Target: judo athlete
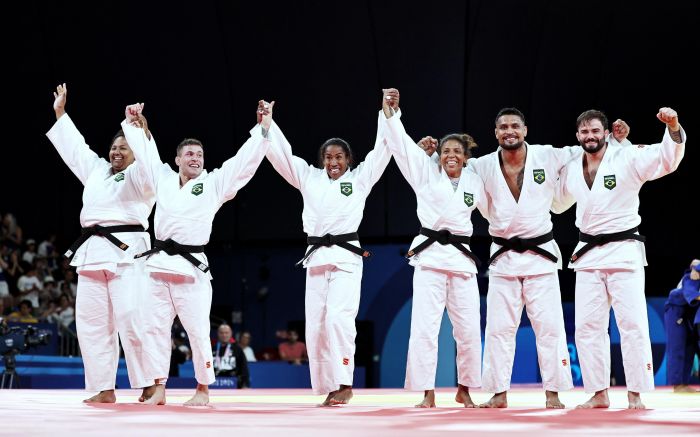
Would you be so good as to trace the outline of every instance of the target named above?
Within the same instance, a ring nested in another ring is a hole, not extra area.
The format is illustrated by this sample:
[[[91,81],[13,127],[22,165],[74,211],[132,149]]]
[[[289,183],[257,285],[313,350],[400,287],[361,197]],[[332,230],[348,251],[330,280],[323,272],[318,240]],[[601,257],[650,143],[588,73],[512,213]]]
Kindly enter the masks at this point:
[[[149,249],[148,219],[155,201],[155,194],[142,161],[137,160],[124,135],[121,131],[113,138],[108,162],[91,150],[65,110],[67,99],[67,86],[63,84],[56,88],[53,105],[57,120],[47,135],[64,161],[84,186],[83,205],[80,215],[82,234],[66,253],[79,274],[76,301],[76,327],[84,366],[86,390],[98,393],[83,402],[113,403],[117,401],[114,393],[119,356],[119,336],[124,352],[131,386],[135,388],[150,386],[141,364],[142,345],[139,309],[145,283],[141,263],[134,260],[134,255]]]
[[[128,105],[122,127],[128,140],[133,142],[134,156],[145,163],[150,182],[156,189],[155,237],[154,248],[139,255],[146,256],[146,268],[150,281],[150,301],[145,307],[148,312],[144,317],[146,343],[144,347],[144,367],[148,367],[151,387],[147,404],[165,404],[165,381],[168,375],[171,350],[171,325],[176,314],[187,332],[191,345],[197,386],[195,394],[185,405],[200,406],[209,403],[208,385],[215,381],[210,334],[209,317],[212,297],[211,276],[204,248],[210,237],[214,216],[225,202],[234,198],[236,194],[254,175],[270,144],[265,138],[272,116],[258,117],[259,122],[250,132],[251,136],[233,157],[224,162],[221,168],[208,173],[204,168],[204,153],[202,143],[195,139],[185,139],[178,145],[175,160],[179,172],[174,172],[169,165],[162,163],[154,152],[156,145],[139,126],[144,118],[142,114],[143,104]]]
[[[700,313],[698,309],[700,302],[700,259],[694,259],[690,265],[690,269],[686,271],[677,288],[671,291],[665,304],[664,317],[667,342],[666,346],[667,368],[667,383],[673,386],[674,392],[697,392],[689,385],[695,354],[700,355]]]
[[[352,396],[356,329],[355,320],[359,307],[363,262],[370,254],[359,246],[357,230],[362,219],[366,198],[390,161],[391,155],[381,139],[379,127],[374,149],[367,154],[365,161],[353,169],[353,154],[347,142],[339,138],[328,139],[319,150],[319,168],[308,164],[301,158],[293,155],[291,146],[277,125],[273,122],[269,134],[272,143],[267,156],[272,165],[285,180],[301,192],[304,203],[302,218],[304,231],[307,235],[308,248],[304,257],[299,263],[307,269],[305,302],[306,342],[309,359],[311,383],[314,394],[326,396],[322,406],[348,403]],[[385,91],[384,99],[399,99]],[[385,117],[380,111],[379,117]]]
[[[435,408],[435,383],[440,325],[446,307],[453,326],[453,334],[457,347],[458,390],[454,400],[470,408],[476,407],[469,394],[469,388],[481,387],[480,301],[476,275],[478,261],[468,246],[473,230],[471,214],[475,208],[486,211],[486,196],[481,179],[464,168],[476,143],[467,134],[450,134],[443,138],[437,147],[439,162],[433,160],[419,149],[406,133],[402,124],[385,99],[384,112],[386,117],[381,121],[387,125],[383,130],[387,144],[404,177],[416,194],[418,218],[421,224],[420,234],[413,241],[407,256],[414,267],[411,326],[405,384],[405,389],[424,391],[424,398],[416,407]]]
[[[644,246],[644,237],[637,231],[642,218],[638,214],[640,189],[646,181],[656,179],[674,171],[678,166],[685,152],[685,134],[680,125],[676,111],[670,108],[661,108],[656,117],[667,126],[661,143],[647,146],[619,147],[608,143],[608,122],[604,113],[594,110],[585,111],[577,119],[577,138],[584,153],[568,163],[561,173],[559,207],[564,209],[576,202],[576,226],[580,229],[579,241],[568,265],[576,271],[575,310],[575,336],[585,391],[594,395],[579,408],[608,408],[609,404],[607,390],[610,384],[610,344],[608,332],[610,308],[612,304],[620,334],[624,370],[628,389],[628,409],[645,409],[639,393],[654,390],[654,372],[644,290],[644,268],[647,264]]]

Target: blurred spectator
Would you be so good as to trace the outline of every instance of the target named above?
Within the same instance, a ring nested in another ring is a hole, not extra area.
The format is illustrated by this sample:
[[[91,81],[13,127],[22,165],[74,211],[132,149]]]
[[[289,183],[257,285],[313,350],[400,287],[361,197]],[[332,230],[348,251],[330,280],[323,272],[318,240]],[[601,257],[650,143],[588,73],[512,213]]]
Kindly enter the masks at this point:
[[[280,358],[293,364],[298,365],[304,362],[308,361],[307,351],[304,343],[298,340],[299,336],[296,330],[289,330],[287,336],[287,340],[278,346]]]
[[[43,289],[43,281],[37,277],[37,271],[34,265],[25,263],[23,263],[24,274],[20,276],[17,282],[17,286],[19,294],[17,299],[25,299],[29,300],[34,308],[39,308],[39,296]]]
[[[75,300],[77,293],[77,285],[75,279],[75,272],[71,269],[63,271],[63,279],[58,282],[58,288],[62,293],[66,292],[70,295],[72,300]]]
[[[9,246],[13,248],[20,248],[22,243],[22,230],[17,223],[17,221],[13,214],[7,212],[3,217],[2,224],[0,230],[0,241],[4,241]]]
[[[0,242],[0,302],[5,303],[5,300],[9,300],[11,297],[10,293],[10,289],[5,272],[9,267],[8,263],[5,259],[4,254],[7,250],[7,248],[4,244]]]
[[[38,323],[38,319],[32,314],[33,308],[31,301],[27,300],[24,300],[20,302],[18,311],[13,312],[8,315],[7,320],[11,322],[32,323]]]
[[[39,245],[37,250],[37,254],[44,257],[48,258],[54,256],[55,252],[55,246],[56,234],[50,234],[47,239],[43,240]]]
[[[232,337],[232,329],[228,324],[223,324],[218,327],[217,333],[218,339],[212,347],[214,364],[215,375],[220,376],[236,376],[238,388],[250,388],[249,371],[246,356],[241,348]]]
[[[10,294],[15,296],[17,288],[17,281],[24,271],[20,264],[19,258],[20,258],[18,250],[6,246],[6,255],[3,256],[7,268],[3,270],[4,275],[10,289]]]
[[[34,239],[28,239],[26,242],[26,248],[22,255],[22,260],[30,264],[34,264],[34,259],[37,255],[36,250],[36,243]]]
[[[62,294],[57,286],[56,282],[52,276],[49,275],[44,277],[43,292],[48,297],[53,300],[57,299]]]
[[[68,295],[62,294],[58,299],[58,304],[52,302],[47,311],[41,316],[46,319],[49,323],[56,323],[68,328],[75,319],[75,311]]]
[[[700,304],[700,259],[695,259],[683,276],[677,288],[671,291],[665,304],[664,313],[667,341],[667,383],[674,386],[674,392],[697,392],[689,384],[694,358],[696,354],[700,355],[700,312],[697,308]]]
[[[251,334],[247,331],[243,331],[240,335],[239,341],[239,345],[243,351],[245,355],[248,362],[253,362],[257,361],[255,355],[254,351],[250,345],[251,339]]]

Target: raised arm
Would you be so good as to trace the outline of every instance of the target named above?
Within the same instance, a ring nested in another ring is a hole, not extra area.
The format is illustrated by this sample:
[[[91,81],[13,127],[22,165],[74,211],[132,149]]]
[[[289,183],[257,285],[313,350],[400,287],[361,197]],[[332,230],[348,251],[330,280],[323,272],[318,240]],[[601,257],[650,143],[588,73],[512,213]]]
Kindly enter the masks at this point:
[[[266,155],[273,167],[286,181],[297,189],[301,189],[303,182],[311,171],[311,166],[302,159],[293,155],[291,146],[277,124],[272,120],[267,137],[271,143]],[[258,108],[259,112],[264,110],[264,106],[267,102],[261,101]]]
[[[368,153],[363,162],[358,165],[355,171],[360,175],[359,180],[372,186],[377,182],[382,175],[391,158],[391,151],[386,147],[384,133],[385,126],[384,121],[387,117],[398,119],[400,117],[399,104],[399,91],[393,88],[389,89],[383,89],[382,108],[378,116],[377,125],[377,130],[374,148]]]
[[[65,108],[67,101],[67,87],[65,83],[57,86],[56,90],[53,94],[54,98],[53,108],[55,112],[57,121],[51,129],[46,134],[57,150],[63,160],[83,184],[85,184],[90,174],[95,168],[105,165],[106,161],[100,158],[95,152],[91,150],[78,130],[66,112]]]
[[[125,119],[122,123],[122,129],[125,135],[127,141],[134,154],[135,161],[133,165],[137,166],[138,171],[148,183],[155,187],[160,176],[163,172],[172,171],[169,166],[163,163],[160,158],[155,140],[148,129],[146,120],[142,113],[143,109],[143,104],[134,104],[126,107],[125,112]]]
[[[233,198],[239,190],[245,186],[253,176],[270,147],[270,142],[268,138],[272,122],[272,108],[275,102],[269,103],[268,111],[260,117],[260,113],[258,111],[258,117],[261,121],[250,130],[250,137],[238,151],[235,155],[224,163],[219,171],[214,171],[212,175],[215,180],[221,203]]]
[[[686,135],[679,122],[677,112],[671,108],[663,107],[658,111],[657,118],[667,126],[661,143],[640,147],[636,147],[625,149],[630,160],[640,180],[645,181],[656,179],[672,172],[676,170],[684,155],[685,147]]]

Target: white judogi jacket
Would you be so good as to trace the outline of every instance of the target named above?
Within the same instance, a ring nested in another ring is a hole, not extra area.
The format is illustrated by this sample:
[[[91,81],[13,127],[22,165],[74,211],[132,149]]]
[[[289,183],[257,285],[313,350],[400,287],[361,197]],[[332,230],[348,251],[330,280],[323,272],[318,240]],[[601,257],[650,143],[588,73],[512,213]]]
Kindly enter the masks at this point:
[[[588,188],[583,173],[583,154],[579,154],[576,159],[568,163],[562,171],[560,190],[561,211],[567,209],[576,201],[576,225],[581,232],[592,235],[616,233],[636,227],[642,222],[638,213],[639,205],[639,191],[646,181],[656,179],[675,171],[684,155],[686,134],[681,128],[683,143],[675,144],[666,128],[662,143],[646,146],[608,147],[598,169],[592,188]],[[647,265],[644,243],[634,240],[626,240],[595,247],[583,255],[574,263],[569,263],[569,267],[575,269],[618,268],[640,268]],[[578,251],[586,243],[579,242],[574,251]]]
[[[147,229],[149,225],[148,218],[155,201],[154,187],[149,178],[143,161],[136,161],[121,172],[113,175],[111,164],[91,150],[68,115],[64,114],[56,122],[47,135],[64,161],[85,187],[83,193],[83,206],[80,216],[80,223],[83,228],[98,225],[106,226],[138,224]],[[123,251],[103,237],[91,236],[77,251],[70,263],[79,269],[116,271],[117,264],[130,264],[134,262],[134,255],[150,248],[150,239],[148,233],[128,232],[113,234],[116,238],[129,245],[128,251]]]
[[[368,153],[364,161],[354,169],[349,169],[337,180],[330,179],[326,170],[309,165],[302,159],[293,155],[291,146],[278,126],[273,122],[268,135],[272,143],[267,155],[268,160],[284,179],[301,192],[304,204],[302,215],[304,232],[309,236],[321,237],[327,234],[337,235],[357,232],[363,216],[365,202],[374,184],[378,181],[390,160],[391,154],[380,138],[380,129],[379,125],[374,149]],[[302,263],[307,267],[332,265],[347,271],[354,271],[353,267],[362,264],[362,257],[334,244],[329,247],[321,247]],[[353,241],[349,243],[359,247],[359,241]],[[385,117],[381,111],[379,117]]]
[[[256,125],[250,132],[251,136],[239,150],[237,154],[223,163],[222,167],[209,173],[205,170],[195,179],[191,179],[181,188],[179,174],[148,152],[148,148],[157,148],[154,140],[149,141],[143,129],[131,126],[124,121],[122,127],[137,159],[142,159],[147,162],[146,166],[148,175],[156,189],[157,205],[154,222],[156,240],[164,240],[171,239],[180,244],[197,246],[207,244],[211,233],[213,220],[216,213],[225,202],[234,198],[236,194],[253,176],[271,143],[262,136],[262,126]],[[195,277],[201,272],[182,256],[171,256],[161,250],[147,258],[147,271],[173,273]],[[209,264],[204,252],[191,254],[205,264]],[[206,272],[207,279],[211,279],[211,274]]]
[[[581,153],[580,148],[574,147],[555,148],[550,145],[535,145],[526,143],[527,150],[522,191],[517,202],[510,191],[500,166],[499,156],[500,146],[496,151],[477,159],[471,158],[468,162],[468,170],[474,171],[483,181],[487,197],[489,228],[489,235],[507,239],[515,237],[528,238],[538,237],[551,231],[553,227],[550,214],[550,210],[557,188],[557,181],[560,170],[569,161]],[[489,274],[508,276],[522,276],[542,274],[554,272],[562,267],[560,250],[554,239],[539,246],[559,258],[557,265],[530,250],[520,253],[508,251],[500,255],[489,268]],[[490,253],[494,253],[502,246],[492,243]]]
[[[387,119],[379,116],[387,126],[383,131],[386,143],[393,155],[400,170],[415,192],[417,200],[417,214],[422,227],[437,231],[444,229],[455,235],[471,236],[473,232],[471,212],[478,207],[484,215],[488,213],[488,207],[486,203],[486,196],[481,179],[474,173],[463,170],[456,190],[447,174],[435,160],[430,157],[408,136],[402,123],[396,116]],[[419,253],[410,258],[410,264],[414,266],[422,266],[444,270],[477,274],[477,268],[472,259],[464,254],[451,244],[445,245],[435,242]],[[428,238],[420,234],[413,239],[411,250]]]

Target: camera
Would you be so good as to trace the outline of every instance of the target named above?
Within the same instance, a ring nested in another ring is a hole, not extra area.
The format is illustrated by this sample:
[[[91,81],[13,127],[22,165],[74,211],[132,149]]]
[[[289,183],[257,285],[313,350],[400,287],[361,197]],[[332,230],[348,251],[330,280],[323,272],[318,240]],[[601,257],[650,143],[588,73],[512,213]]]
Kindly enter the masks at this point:
[[[2,375],[2,380],[0,384],[0,388],[12,388],[14,379],[17,375],[16,370],[16,360],[15,355],[26,351],[32,348],[49,344],[51,337],[51,331],[36,328],[30,325],[25,327],[15,326],[10,327],[3,318],[0,317],[0,354],[3,358],[5,369]],[[6,376],[9,376],[9,385],[6,387]]]

